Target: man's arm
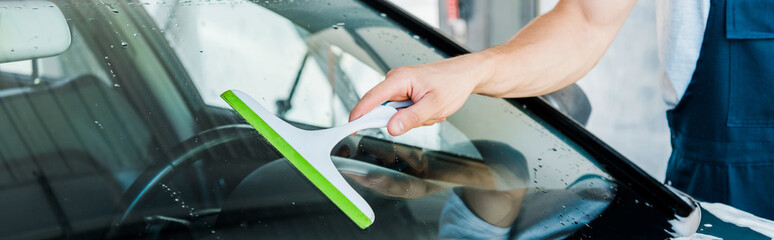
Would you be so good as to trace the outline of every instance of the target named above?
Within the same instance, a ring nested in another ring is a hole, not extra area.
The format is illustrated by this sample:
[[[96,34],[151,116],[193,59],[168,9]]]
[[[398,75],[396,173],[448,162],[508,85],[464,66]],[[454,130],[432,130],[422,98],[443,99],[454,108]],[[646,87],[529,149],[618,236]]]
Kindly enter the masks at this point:
[[[385,80],[366,93],[350,114],[350,121],[358,118],[385,101],[400,101],[409,99],[414,101],[414,105],[400,111],[393,116],[388,126],[388,131],[393,135],[400,135],[413,128],[443,121],[462,106],[470,94],[479,94],[497,97],[523,97],[543,95],[567,86],[580,79],[597,63],[619,31],[637,0],[561,0],[553,10],[535,19],[506,43],[486,50],[432,63],[396,68],[388,73]]]

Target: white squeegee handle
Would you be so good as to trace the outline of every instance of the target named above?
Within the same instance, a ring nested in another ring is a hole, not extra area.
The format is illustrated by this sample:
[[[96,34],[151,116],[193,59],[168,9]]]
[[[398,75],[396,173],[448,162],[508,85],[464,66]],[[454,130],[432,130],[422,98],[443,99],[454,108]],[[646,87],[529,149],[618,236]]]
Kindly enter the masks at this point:
[[[330,140],[331,148],[342,139],[358,131],[366,129],[387,127],[387,125],[392,116],[396,113],[399,108],[404,108],[413,105],[413,102],[409,101],[401,101],[399,102],[388,102],[376,107],[366,114],[351,122],[332,128],[314,131],[322,138],[328,139]]]
[[[394,101],[385,102],[383,105],[395,108],[396,109],[408,107],[414,104],[413,101],[409,100],[405,100],[405,101],[392,102]]]

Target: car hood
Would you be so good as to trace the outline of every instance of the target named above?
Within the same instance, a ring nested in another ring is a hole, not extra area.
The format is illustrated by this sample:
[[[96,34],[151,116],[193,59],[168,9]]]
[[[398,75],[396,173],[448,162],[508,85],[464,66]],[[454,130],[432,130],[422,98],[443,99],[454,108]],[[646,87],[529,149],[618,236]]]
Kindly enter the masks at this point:
[[[701,209],[701,222],[695,235],[675,239],[774,239],[774,221],[758,217],[750,213],[743,211],[722,203],[699,202]]]

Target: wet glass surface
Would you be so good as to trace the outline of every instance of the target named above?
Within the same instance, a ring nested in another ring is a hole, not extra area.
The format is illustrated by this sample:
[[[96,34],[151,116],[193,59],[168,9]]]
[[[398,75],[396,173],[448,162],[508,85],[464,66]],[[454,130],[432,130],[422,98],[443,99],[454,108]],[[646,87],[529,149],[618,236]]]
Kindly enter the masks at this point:
[[[346,123],[349,112],[368,89],[382,80],[385,73],[394,67],[436,61],[447,57],[418,36],[393,23],[389,17],[356,1],[232,1],[156,1],[125,2],[105,1],[53,1],[64,13],[73,34],[71,48],[58,56],[17,63],[0,63],[0,203],[2,239],[77,238],[291,238],[482,238],[505,237],[520,239],[569,236],[595,219],[608,207],[618,191],[615,182],[588,154],[526,109],[501,99],[474,96],[446,122],[413,130],[401,137],[391,137],[385,129],[366,130],[343,140],[331,151],[333,162],[376,212],[375,224],[364,231],[358,228],[218,97],[226,89],[238,89],[255,97],[262,105],[300,128],[317,129]]]

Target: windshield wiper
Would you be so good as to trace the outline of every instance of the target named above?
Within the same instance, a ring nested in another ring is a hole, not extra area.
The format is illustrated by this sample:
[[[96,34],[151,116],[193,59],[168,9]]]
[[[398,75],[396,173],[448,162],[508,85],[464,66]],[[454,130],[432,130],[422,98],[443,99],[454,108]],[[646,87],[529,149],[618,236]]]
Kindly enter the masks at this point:
[[[309,56],[309,51],[307,51],[304,56],[302,60],[293,84],[291,90],[287,99],[282,99],[275,101],[278,109],[277,115],[283,119],[286,114],[292,107],[291,102],[300,80],[302,74]]]

